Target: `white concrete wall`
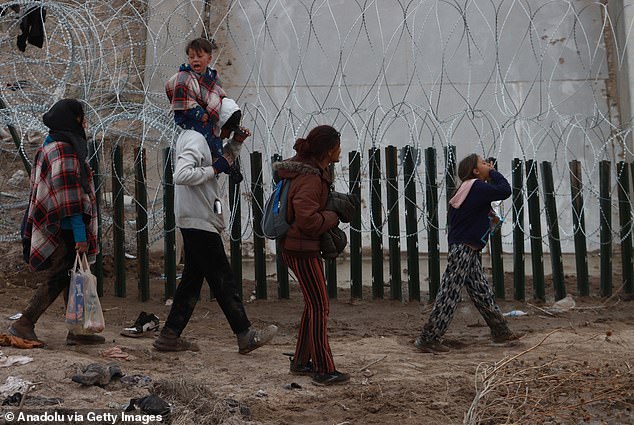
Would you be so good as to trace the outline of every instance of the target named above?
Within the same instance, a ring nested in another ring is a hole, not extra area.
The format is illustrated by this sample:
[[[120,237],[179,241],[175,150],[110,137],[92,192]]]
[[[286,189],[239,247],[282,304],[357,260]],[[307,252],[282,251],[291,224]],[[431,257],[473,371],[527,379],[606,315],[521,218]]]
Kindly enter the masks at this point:
[[[364,10],[358,3],[339,0],[316,3],[293,0],[274,1],[231,1],[231,9],[223,8],[223,2],[213,2],[212,32],[220,48],[215,58],[225,90],[241,104],[245,113],[244,123],[255,131],[246,151],[261,150],[267,160],[274,152],[290,157],[294,140],[316,124],[329,123],[342,130],[344,155],[338,167],[338,190],[347,188],[347,151],[358,150],[363,153],[364,198],[369,199],[367,151],[372,147],[413,145],[418,148],[435,147],[438,153],[438,181],[442,183],[444,171],[443,146],[456,145],[458,160],[471,152],[498,157],[499,169],[510,179],[512,158],[553,161],[563,249],[573,250],[568,165],[573,158],[583,161],[589,249],[598,249],[598,161],[621,159],[625,147],[615,141],[614,134],[620,130],[617,118],[610,116],[607,95],[608,68],[603,32],[605,24],[602,5],[590,0],[565,1],[489,2],[468,1],[457,5],[427,0],[412,2],[385,0],[367,3]],[[200,30],[187,30],[202,2],[182,2],[176,15],[183,27],[173,16],[152,15],[153,45],[148,46],[148,58],[155,56],[147,84],[162,90],[162,82],[177,63],[185,39],[199,35]],[[507,220],[503,232],[506,251],[511,251],[511,200],[505,202]],[[427,247],[424,216],[422,210],[419,216],[420,245],[423,250]],[[369,243],[370,212],[366,207],[363,213],[365,245]],[[630,0],[620,18],[632,23]],[[613,219],[615,239],[618,235],[615,186]],[[620,65],[623,71],[632,59],[625,54]],[[418,167],[420,185],[424,184],[424,168]],[[425,199],[421,186],[418,199],[422,209]],[[167,13],[171,2],[157,2]],[[438,189],[444,206],[444,185]],[[268,164],[263,171],[266,182],[269,178]],[[247,175],[242,191],[248,191],[248,169]],[[442,248],[446,249],[444,232],[441,232]],[[243,163],[248,164],[248,152],[243,153]],[[546,242],[546,222],[541,224]],[[251,217],[245,210],[243,224]],[[621,111],[627,116],[632,115],[622,106]],[[445,225],[441,211],[441,229]]]
[[[609,18],[614,28],[613,35],[613,41],[615,53],[613,60],[616,74],[618,97],[618,106],[621,122],[621,127],[625,129],[630,128],[631,130],[634,107],[632,95],[632,89],[634,86],[634,78],[629,71],[634,69],[634,48],[632,45],[632,38],[634,35],[634,1],[628,0],[611,0],[608,2]],[[625,157],[628,161],[632,161],[632,136],[631,131],[625,131],[623,136],[626,140],[629,149]]]

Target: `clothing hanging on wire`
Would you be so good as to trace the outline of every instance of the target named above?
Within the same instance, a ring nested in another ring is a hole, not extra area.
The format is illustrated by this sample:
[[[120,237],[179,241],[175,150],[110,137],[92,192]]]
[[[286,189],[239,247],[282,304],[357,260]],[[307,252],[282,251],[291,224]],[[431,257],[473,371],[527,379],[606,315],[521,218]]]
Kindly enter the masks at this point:
[[[20,28],[22,32],[17,39],[17,46],[20,51],[25,52],[27,43],[31,44],[37,47],[42,48],[44,41],[44,25],[46,18],[46,9],[43,7],[37,7],[37,6],[26,10],[20,24]]]

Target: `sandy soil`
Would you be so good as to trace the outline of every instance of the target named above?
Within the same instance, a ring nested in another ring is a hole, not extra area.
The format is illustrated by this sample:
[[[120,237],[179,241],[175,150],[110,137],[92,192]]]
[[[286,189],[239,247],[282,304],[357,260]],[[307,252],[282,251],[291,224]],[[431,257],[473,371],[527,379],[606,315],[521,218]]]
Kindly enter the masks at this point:
[[[0,369],[0,385],[11,375],[38,383],[28,396],[63,397],[63,408],[104,409],[118,407],[153,390],[174,405],[172,423],[353,424],[450,424],[465,423],[634,424],[634,387],[634,303],[621,293],[609,299],[576,298],[578,308],[555,317],[521,302],[499,301],[503,311],[518,309],[530,313],[526,316],[508,319],[513,330],[527,333],[518,346],[509,347],[491,346],[487,328],[468,298],[463,301],[446,337],[452,352],[441,355],[422,354],[411,345],[431,308],[425,303],[403,303],[386,300],[371,300],[369,292],[364,299],[351,301],[347,290],[340,289],[338,299],[331,302],[329,334],[338,369],[352,373],[350,384],[334,387],[314,387],[309,377],[289,375],[289,360],[283,353],[293,351],[303,300],[294,284],[290,300],[260,300],[246,304],[249,315],[256,327],[274,322],[280,330],[272,344],[245,356],[237,354],[237,343],[216,303],[210,300],[206,287],[185,334],[200,344],[201,353],[158,353],[151,348],[152,338],[130,339],[118,335],[121,328],[133,322],[140,311],[153,312],[164,320],[169,308],[161,299],[163,281],[152,281],[153,298],[146,303],[136,302],[135,279],[128,273],[128,298],[116,298],[108,288],[102,301],[107,325],[105,347],[69,347],[64,344],[63,303],[59,299],[38,323],[35,331],[49,345],[44,349],[21,350],[2,346],[3,355],[28,355],[35,359],[29,364]],[[17,312],[29,297],[38,276],[25,271],[17,259],[18,246],[4,243],[0,248],[3,261],[0,282],[0,325],[4,330],[10,323],[7,317]],[[103,350],[115,346],[130,354],[129,360],[118,360],[123,373],[148,375],[158,384],[151,388],[126,386],[116,380],[104,387],[82,387],[69,379],[84,364],[112,361],[102,356]],[[287,389],[294,382],[302,388]],[[275,294],[275,281],[268,294]],[[244,408],[237,410],[235,400]]]

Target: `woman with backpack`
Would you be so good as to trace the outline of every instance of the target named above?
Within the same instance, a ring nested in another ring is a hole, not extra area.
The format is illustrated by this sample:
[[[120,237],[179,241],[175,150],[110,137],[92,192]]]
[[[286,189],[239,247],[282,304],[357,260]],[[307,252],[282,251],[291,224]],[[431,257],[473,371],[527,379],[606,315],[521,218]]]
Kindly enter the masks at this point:
[[[291,374],[313,375],[313,382],[318,385],[328,385],[349,382],[349,375],[336,370],[327,335],[327,324],[329,308],[322,256],[326,245],[331,246],[333,233],[337,227],[340,220],[349,221],[354,210],[359,203],[349,195],[329,196],[332,179],[329,170],[329,165],[339,161],[341,151],[340,140],[340,133],[329,125],[321,125],[312,129],[306,137],[297,139],[294,148],[297,154],[292,158],[272,165],[278,177],[290,181],[288,192],[287,220],[290,226],[281,243],[283,260],[296,276],[304,297],[305,305],[302,317],[294,356],[291,360],[290,370]]]

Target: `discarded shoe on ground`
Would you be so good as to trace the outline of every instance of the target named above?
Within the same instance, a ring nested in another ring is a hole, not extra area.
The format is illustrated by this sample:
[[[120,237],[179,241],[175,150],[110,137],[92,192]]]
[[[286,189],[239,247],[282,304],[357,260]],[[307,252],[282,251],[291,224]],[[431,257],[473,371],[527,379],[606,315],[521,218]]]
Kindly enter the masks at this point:
[[[155,332],[159,330],[159,319],[156,315],[151,313],[141,312],[140,314],[132,326],[124,328],[121,332],[122,337],[123,336],[135,338],[143,336],[153,336]]]
[[[121,370],[116,363],[110,363],[106,365],[97,363],[93,363],[84,367],[81,373],[72,376],[72,381],[87,386],[97,385],[98,386],[105,386],[111,381],[113,377],[120,377],[123,375]]]
[[[129,412],[133,411],[137,408],[139,408],[141,412],[152,415],[160,415],[164,416],[168,415],[171,411],[171,406],[164,400],[154,394],[150,394],[150,395],[140,398],[131,399],[128,405],[125,409],[125,412]]]

